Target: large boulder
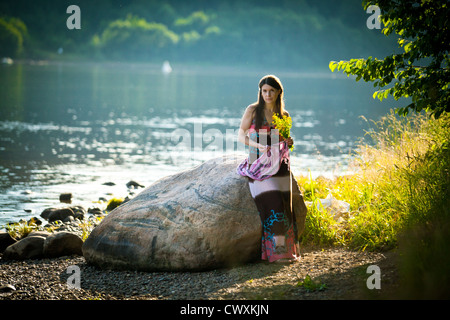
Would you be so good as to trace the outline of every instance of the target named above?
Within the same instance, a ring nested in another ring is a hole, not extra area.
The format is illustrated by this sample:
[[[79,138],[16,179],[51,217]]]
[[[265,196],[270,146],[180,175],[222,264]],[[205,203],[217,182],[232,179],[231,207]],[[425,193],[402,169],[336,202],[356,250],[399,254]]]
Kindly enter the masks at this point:
[[[92,232],[83,245],[83,254],[87,262],[108,269],[129,269],[149,271],[171,271],[208,269],[229,266],[254,260],[260,257],[261,243],[261,223],[256,207],[249,190],[247,178],[240,176],[236,173],[236,168],[242,158],[224,157],[208,161],[194,168],[159,180],[135,197],[110,212]],[[302,231],[306,212],[306,206],[299,223]],[[301,204],[304,208],[303,199],[297,197],[294,202],[301,200]]]

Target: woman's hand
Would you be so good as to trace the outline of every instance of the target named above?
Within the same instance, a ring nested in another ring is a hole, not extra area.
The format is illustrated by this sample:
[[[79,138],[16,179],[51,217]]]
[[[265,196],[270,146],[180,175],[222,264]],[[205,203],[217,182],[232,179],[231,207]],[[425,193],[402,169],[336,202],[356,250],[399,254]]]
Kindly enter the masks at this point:
[[[294,143],[292,137],[284,138],[280,135],[280,141],[287,141],[288,147],[291,147]]]
[[[257,147],[261,154],[262,154],[268,151],[270,147],[271,146],[266,145],[258,144],[258,147]]]
[[[290,147],[294,144],[292,137],[288,137],[286,140],[288,144],[289,148]]]

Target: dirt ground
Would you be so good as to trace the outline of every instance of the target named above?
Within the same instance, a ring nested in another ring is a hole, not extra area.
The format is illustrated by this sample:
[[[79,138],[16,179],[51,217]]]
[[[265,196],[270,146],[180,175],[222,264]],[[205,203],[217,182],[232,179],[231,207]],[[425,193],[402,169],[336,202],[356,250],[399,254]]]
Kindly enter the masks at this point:
[[[87,264],[82,256],[74,256],[49,259],[18,261],[5,261],[0,259],[0,287],[8,285],[13,286],[15,290],[6,288],[0,294],[0,300],[178,300],[316,300],[395,299],[398,285],[398,276],[395,251],[382,253],[350,251],[343,248],[323,248],[303,247],[299,261],[289,264],[282,264],[262,262],[256,262],[230,268],[198,272],[148,272],[101,270]],[[75,289],[68,286],[69,275],[67,267],[76,265],[79,269],[81,277],[80,288]],[[378,266],[380,271],[380,288],[368,289],[367,279],[373,275],[367,268],[372,265]]]

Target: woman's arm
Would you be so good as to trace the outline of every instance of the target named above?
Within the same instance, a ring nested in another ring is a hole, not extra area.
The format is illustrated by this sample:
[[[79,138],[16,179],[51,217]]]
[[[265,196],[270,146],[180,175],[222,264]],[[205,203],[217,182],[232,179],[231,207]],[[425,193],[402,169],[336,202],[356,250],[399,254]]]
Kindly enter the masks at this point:
[[[249,106],[247,107],[241,120],[241,123],[238,134],[238,141],[246,145],[257,148],[262,152],[266,151],[267,146],[265,146],[250,139],[248,135],[248,131],[252,123],[253,117],[253,112],[255,108],[254,104]]]

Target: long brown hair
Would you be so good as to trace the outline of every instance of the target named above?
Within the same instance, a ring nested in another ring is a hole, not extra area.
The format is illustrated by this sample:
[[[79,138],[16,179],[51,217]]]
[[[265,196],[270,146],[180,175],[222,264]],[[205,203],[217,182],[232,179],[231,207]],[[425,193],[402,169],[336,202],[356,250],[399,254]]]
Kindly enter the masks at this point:
[[[264,100],[262,96],[262,92],[261,87],[266,84],[276,89],[281,90],[275,103],[275,108],[274,113],[278,113],[280,115],[285,115],[284,90],[281,81],[277,77],[273,75],[267,75],[260,79],[259,83],[258,100],[253,104],[256,106],[254,110],[253,117],[255,120],[255,125],[256,129],[260,129],[262,125],[264,118],[264,110],[265,104]]]

